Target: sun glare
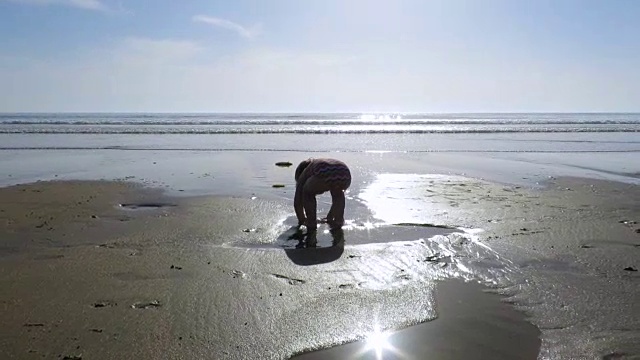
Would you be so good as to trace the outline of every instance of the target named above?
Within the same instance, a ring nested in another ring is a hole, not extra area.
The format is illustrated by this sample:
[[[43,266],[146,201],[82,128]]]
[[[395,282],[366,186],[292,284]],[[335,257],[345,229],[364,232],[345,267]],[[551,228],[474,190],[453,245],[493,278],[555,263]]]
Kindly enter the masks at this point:
[[[373,222],[367,221],[363,223],[363,225],[366,230],[370,230],[375,228],[375,224],[371,223]]]
[[[389,340],[389,333],[381,331],[377,325],[372,333],[368,335],[366,339],[366,346],[365,351],[371,351],[375,352],[376,359],[382,359],[385,350],[392,350],[393,348]]]

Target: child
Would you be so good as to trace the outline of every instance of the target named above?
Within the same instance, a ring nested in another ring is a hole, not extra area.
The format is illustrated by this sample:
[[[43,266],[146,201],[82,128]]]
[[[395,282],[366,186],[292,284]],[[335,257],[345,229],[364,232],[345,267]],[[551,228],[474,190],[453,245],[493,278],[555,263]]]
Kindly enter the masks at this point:
[[[349,168],[343,162],[333,159],[308,159],[300,163],[295,171],[296,189],[294,200],[294,206],[299,225],[306,225],[308,234],[317,230],[317,221],[316,217],[317,207],[316,196],[330,190],[332,198],[332,204],[325,221],[333,228],[340,228],[344,223],[345,196],[344,191],[350,186],[351,180],[351,176]]]

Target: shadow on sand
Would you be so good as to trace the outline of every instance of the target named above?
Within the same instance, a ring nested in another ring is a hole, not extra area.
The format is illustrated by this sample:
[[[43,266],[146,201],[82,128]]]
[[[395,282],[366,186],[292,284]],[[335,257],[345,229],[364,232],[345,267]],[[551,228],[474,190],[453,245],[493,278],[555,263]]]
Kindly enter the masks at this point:
[[[314,265],[332,262],[340,258],[344,251],[344,231],[341,229],[333,229],[329,231],[330,239],[324,234],[318,235],[316,231],[309,234],[302,233],[304,232],[297,227],[292,227],[279,237],[282,242],[292,243],[296,240],[295,246],[285,247],[285,252],[291,261],[297,265],[304,266]],[[320,235],[320,242],[318,238]]]

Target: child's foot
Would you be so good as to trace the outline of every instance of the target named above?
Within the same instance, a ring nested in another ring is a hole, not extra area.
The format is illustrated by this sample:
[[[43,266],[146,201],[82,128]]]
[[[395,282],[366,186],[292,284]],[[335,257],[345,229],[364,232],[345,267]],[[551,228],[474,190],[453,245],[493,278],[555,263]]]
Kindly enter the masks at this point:
[[[317,245],[317,241],[316,232],[314,231],[315,232],[310,232],[307,234],[306,241],[306,247],[309,248],[315,248]]]
[[[309,234],[316,231],[317,229],[317,220],[314,218],[313,220],[309,219],[308,218],[306,222],[307,234]]]
[[[334,219],[334,220],[328,222],[330,229],[341,229],[344,224],[344,220],[338,220]]]

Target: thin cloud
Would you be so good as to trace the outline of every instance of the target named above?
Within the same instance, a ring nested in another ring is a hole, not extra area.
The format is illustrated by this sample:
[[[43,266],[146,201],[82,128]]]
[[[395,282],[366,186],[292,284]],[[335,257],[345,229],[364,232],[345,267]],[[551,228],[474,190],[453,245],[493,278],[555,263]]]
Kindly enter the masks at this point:
[[[102,1],[98,0],[4,0],[11,2],[20,4],[31,5],[39,5],[43,6],[48,5],[57,5],[73,7],[87,10],[100,11],[109,11],[109,7],[105,5]]]
[[[255,25],[251,27],[246,27],[226,19],[219,18],[202,15],[196,15],[191,19],[195,22],[203,23],[207,24],[224,29],[233,31],[237,33],[242,37],[249,39],[256,37],[260,32],[260,25]]]

